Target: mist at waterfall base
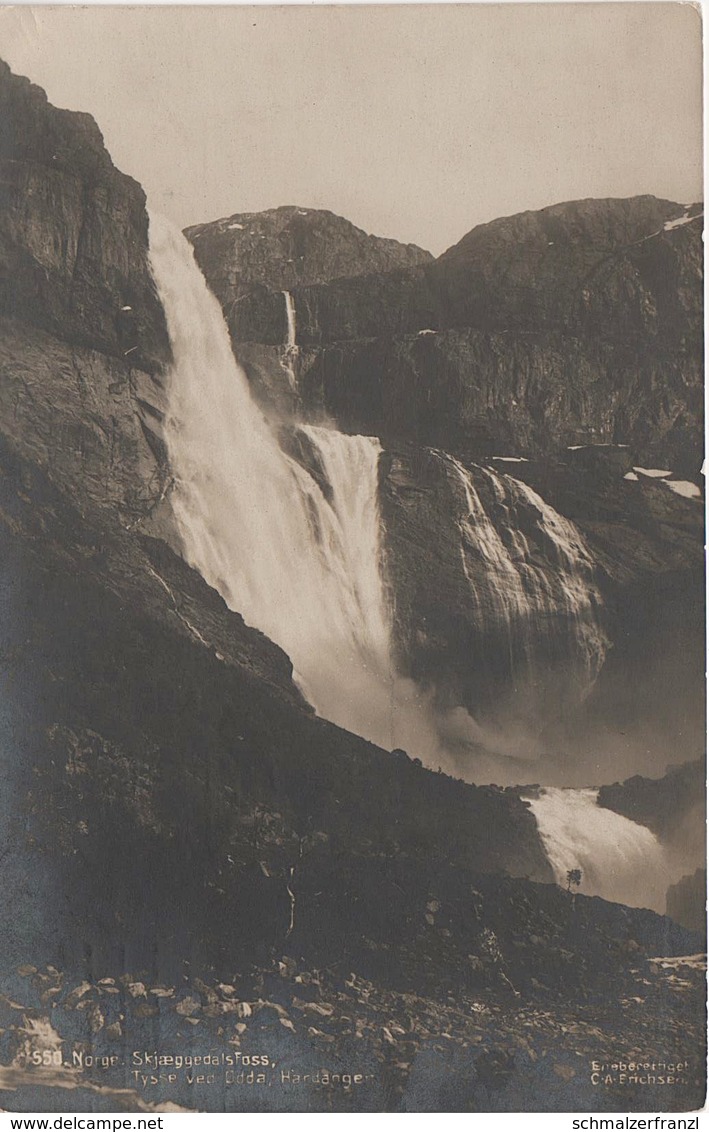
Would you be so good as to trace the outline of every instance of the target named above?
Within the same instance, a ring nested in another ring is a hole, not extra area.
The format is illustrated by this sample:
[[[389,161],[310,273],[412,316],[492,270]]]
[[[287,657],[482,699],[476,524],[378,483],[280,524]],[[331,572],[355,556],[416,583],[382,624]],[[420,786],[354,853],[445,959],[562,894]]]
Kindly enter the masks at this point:
[[[402,747],[431,765],[447,766],[446,744],[439,732],[432,697],[398,674],[392,658],[390,615],[382,577],[378,494],[380,445],[376,438],[346,435],[325,427],[301,426],[331,489],[328,495],[305,468],[281,450],[274,433],[250,394],[247,378],[235,360],[220,304],[209,290],[184,236],[161,218],[150,217],[151,266],[168,325],[174,360],[169,389],[170,410],[164,431],[175,485],[170,498],[187,559],[244,619],[282,647],[293,663],[296,683],[320,715],[388,749]]]

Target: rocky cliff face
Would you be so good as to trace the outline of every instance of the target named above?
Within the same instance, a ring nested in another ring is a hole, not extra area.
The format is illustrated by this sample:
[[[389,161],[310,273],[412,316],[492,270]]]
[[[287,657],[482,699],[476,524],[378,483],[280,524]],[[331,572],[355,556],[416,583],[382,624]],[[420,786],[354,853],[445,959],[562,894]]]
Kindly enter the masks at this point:
[[[289,420],[299,409],[299,399],[294,380],[294,367],[299,350],[290,340],[291,334],[300,341],[295,304],[290,292],[297,288],[312,288],[336,280],[366,277],[365,289],[379,275],[433,261],[431,254],[417,247],[366,234],[344,219],[326,211],[287,206],[258,213],[237,214],[221,220],[188,228],[185,233],[194,245],[196,259],[223,308],[233,342],[238,344],[237,356],[247,370],[256,396],[270,412]]]
[[[636,463],[652,467],[666,467],[695,479],[701,463],[701,352],[637,351],[625,342],[563,335],[558,331],[482,331],[475,327],[369,337],[300,351],[297,375],[301,399],[312,413],[330,415],[346,429],[379,432],[390,441],[405,439],[456,450],[472,458],[496,455],[539,457],[581,444],[622,443],[630,446]]]
[[[2,171],[0,210],[0,310],[76,346],[92,348],[120,359],[131,358],[128,364],[153,373],[169,359],[169,345],[162,311],[157,300],[146,261],[147,221],[144,192],[137,183],[114,168],[96,124],[88,115],[61,110],[49,105],[43,91],[0,64],[0,160]]]
[[[378,294],[361,309],[345,282],[294,297],[301,311],[302,346],[317,345],[317,353],[303,365],[302,387],[305,404],[322,407],[346,425],[378,424],[384,434],[456,448],[469,454],[539,455],[568,445],[605,442],[629,443],[640,461],[696,473],[701,461],[701,218],[698,212],[652,198],[634,200],[577,202],[482,226],[415,278],[380,280],[389,293],[387,302]]]
[[[148,221],[142,187],[114,168],[94,120],[50,106],[43,91],[0,64],[0,317],[1,413],[3,433],[21,453],[48,471],[52,481],[78,498],[117,510],[125,525],[145,520],[157,507],[169,480],[158,429],[163,407],[162,374],[171,357],[166,327],[149,270],[147,256]]]
[[[593,335],[605,340],[639,341],[643,346],[648,337],[694,346],[701,325],[702,303],[698,282],[701,276],[700,236],[703,224],[700,205],[686,206],[648,196],[627,199],[574,201],[498,220],[475,229],[440,257],[435,268],[445,289],[452,322],[494,329],[501,328],[535,331],[557,329],[568,335]]]

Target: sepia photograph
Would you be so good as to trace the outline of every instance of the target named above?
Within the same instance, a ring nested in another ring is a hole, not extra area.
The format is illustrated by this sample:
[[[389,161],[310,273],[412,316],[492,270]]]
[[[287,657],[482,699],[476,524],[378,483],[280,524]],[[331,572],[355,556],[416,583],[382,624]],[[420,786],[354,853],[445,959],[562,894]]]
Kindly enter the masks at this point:
[[[0,7],[0,1113],[127,1114],[203,1113],[667,1113],[663,1128],[694,1128],[706,1081],[706,789],[702,11],[695,3],[625,2]]]

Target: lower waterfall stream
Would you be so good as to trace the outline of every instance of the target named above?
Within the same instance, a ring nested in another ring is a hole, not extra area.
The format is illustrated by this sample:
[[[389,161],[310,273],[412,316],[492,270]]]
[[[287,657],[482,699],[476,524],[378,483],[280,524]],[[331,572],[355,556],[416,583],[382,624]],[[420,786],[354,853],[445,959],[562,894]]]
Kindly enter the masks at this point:
[[[611,810],[597,805],[598,790],[592,789],[579,790],[545,787],[540,789],[537,796],[527,799],[537,822],[541,839],[558,884],[566,888],[568,870],[580,869],[582,877],[579,892],[638,907],[646,907],[664,913],[667,888],[676,878],[671,873],[665,849],[651,830]]]

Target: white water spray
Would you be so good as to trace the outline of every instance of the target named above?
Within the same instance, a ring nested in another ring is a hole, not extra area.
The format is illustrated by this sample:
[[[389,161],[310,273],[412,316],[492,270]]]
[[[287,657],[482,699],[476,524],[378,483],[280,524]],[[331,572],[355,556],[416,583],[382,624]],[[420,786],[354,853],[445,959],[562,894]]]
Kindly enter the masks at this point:
[[[324,477],[325,486],[283,451],[250,394],[247,378],[236,362],[220,305],[208,288],[184,236],[161,219],[150,218],[151,265],[168,324],[174,359],[169,388],[170,409],[165,429],[169,458],[177,482],[171,498],[187,559],[245,620],[263,631],[289,654],[303,692],[321,715],[388,748],[408,737],[433,743],[410,683],[397,679],[391,655],[389,613],[382,579],[378,495],[379,442],[376,438],[346,435],[325,428],[302,428]]]
[[[573,790],[547,787],[540,790],[538,797],[527,799],[537,822],[541,839],[558,884],[566,887],[568,870],[580,869],[582,876],[581,892],[636,907],[646,907],[664,913],[667,888],[674,880],[665,850],[651,830],[597,804],[598,791],[594,789]]]

